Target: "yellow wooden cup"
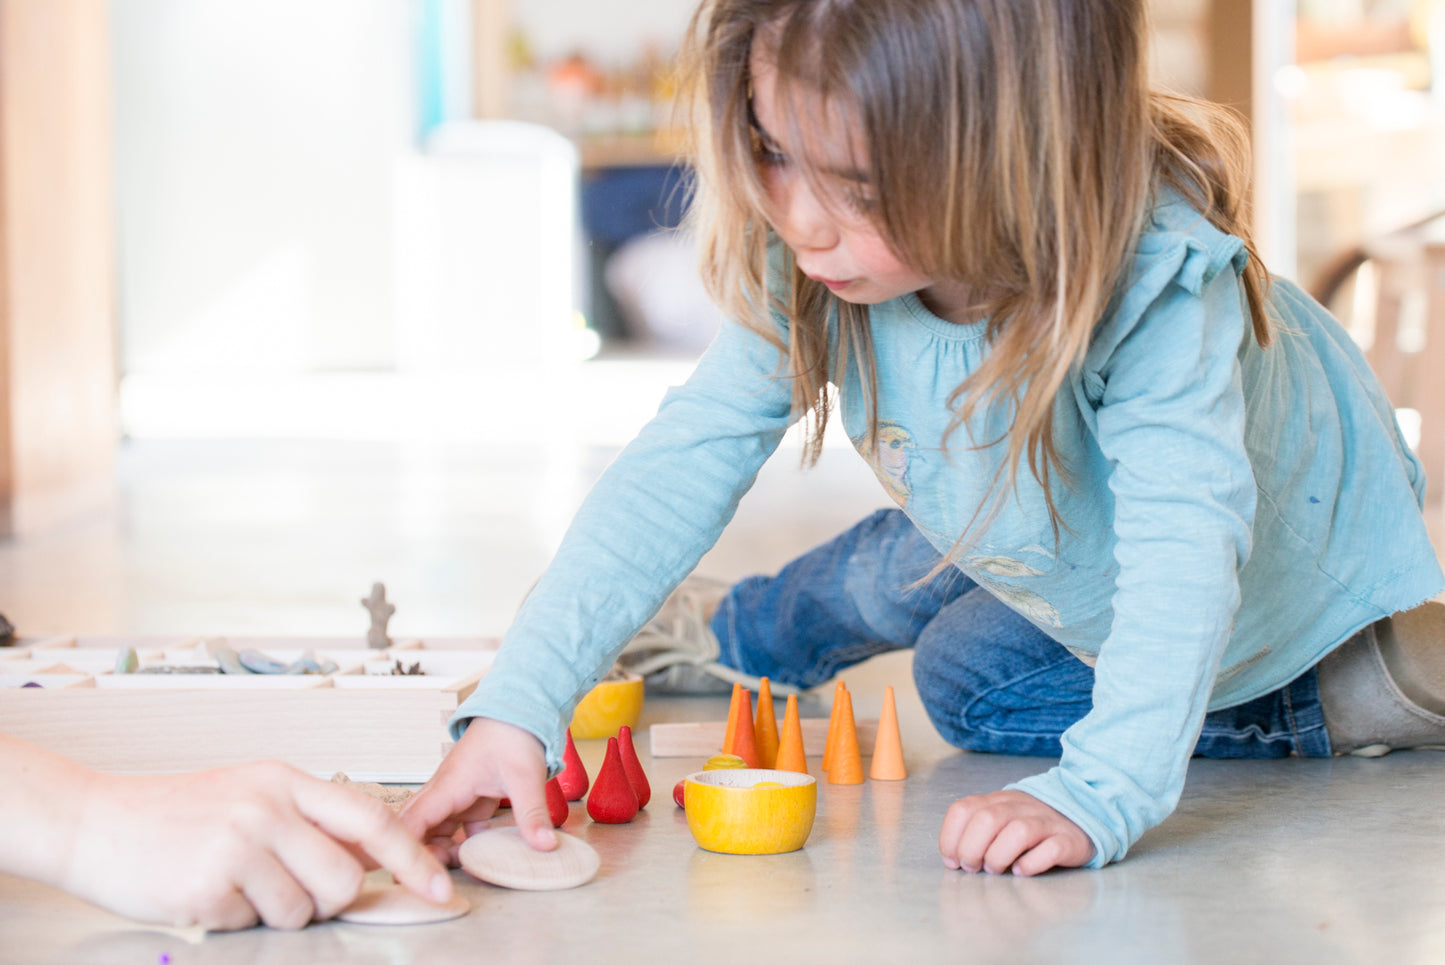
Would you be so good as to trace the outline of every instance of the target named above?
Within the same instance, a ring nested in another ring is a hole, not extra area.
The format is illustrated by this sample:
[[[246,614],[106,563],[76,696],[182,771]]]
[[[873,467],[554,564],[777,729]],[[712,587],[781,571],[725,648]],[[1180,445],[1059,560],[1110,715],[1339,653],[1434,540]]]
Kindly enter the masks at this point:
[[[640,675],[628,674],[624,680],[599,682],[575,707],[570,727],[574,739],[595,739],[616,736],[621,726],[635,727],[642,709],[644,697],[644,681]]]
[[[811,831],[816,813],[817,791],[815,778],[806,774],[768,769],[745,768],[712,770],[691,774],[685,780],[685,812],[689,828],[696,842],[705,850],[734,854],[774,854],[802,849]]]

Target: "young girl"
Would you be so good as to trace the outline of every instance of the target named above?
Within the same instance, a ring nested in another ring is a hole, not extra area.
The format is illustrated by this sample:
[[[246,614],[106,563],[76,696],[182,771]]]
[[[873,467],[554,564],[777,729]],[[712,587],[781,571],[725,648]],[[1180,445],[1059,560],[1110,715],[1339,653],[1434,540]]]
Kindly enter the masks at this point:
[[[939,846],[948,867],[1024,874],[1114,861],[1176,805],[1191,753],[1228,757],[1315,755],[1445,742],[1445,621],[1430,600],[1445,584],[1422,522],[1423,472],[1400,438],[1391,408],[1343,329],[1289,282],[1270,281],[1248,245],[1239,133],[1215,109],[1148,90],[1141,0],[706,0],[695,20],[685,60],[697,110],[695,221],[710,289],[735,319],[588,496],[554,561],[522,607],[493,668],[453,721],[461,739],[403,820],[436,843],[487,817],[507,793],[532,844],[550,847],[541,782],[558,767],[569,710],[710,546],[791,422],[809,416],[813,459],[832,408],[901,509],[878,514],[770,578],[743,581],[710,619],[723,667],[807,687],[882,649],[912,646],[918,690],[941,734],[961,748],[1059,756],[1058,766],[998,792],[957,801],[944,816]]]

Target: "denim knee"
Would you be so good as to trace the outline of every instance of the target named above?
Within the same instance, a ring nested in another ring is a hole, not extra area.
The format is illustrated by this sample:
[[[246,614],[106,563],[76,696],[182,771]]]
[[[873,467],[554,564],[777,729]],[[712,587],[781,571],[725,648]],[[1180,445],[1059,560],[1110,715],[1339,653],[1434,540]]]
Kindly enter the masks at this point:
[[[924,632],[915,648],[913,671],[918,692],[933,725],[950,744],[967,750],[1035,756],[1059,756],[1062,752],[1060,740],[1063,731],[1087,713],[1092,705],[1092,670],[1037,630],[1032,632],[960,637]]]

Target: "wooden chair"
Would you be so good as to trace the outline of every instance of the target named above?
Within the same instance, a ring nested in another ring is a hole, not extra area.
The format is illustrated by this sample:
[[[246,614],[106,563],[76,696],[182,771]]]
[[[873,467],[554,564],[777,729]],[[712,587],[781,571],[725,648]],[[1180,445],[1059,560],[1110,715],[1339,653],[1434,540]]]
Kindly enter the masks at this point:
[[[1351,333],[1360,343],[1370,364],[1396,408],[1414,410],[1420,419],[1416,452],[1427,473],[1427,501],[1433,506],[1440,507],[1445,486],[1445,211],[1441,211],[1381,237],[1341,253],[1328,264],[1311,287],[1311,294],[1328,308],[1348,290],[1352,291],[1354,312],[1346,313]]]

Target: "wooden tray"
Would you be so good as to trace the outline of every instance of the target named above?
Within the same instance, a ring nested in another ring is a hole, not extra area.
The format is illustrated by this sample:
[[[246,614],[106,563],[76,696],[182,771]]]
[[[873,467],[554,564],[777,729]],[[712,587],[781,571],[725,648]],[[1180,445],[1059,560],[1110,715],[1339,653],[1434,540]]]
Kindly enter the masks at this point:
[[[178,674],[112,674],[116,652],[134,646],[143,665],[208,662],[202,638],[111,637],[23,639],[0,655],[0,731],[49,748],[96,769],[112,773],[177,773],[261,759],[280,759],[321,778],[344,771],[352,780],[420,784],[430,777],[452,743],[444,724],[489,668],[500,641],[487,638],[407,639],[386,650],[368,650],[361,641],[315,638],[225,638],[236,649],[255,648],[284,661],[311,649],[339,664],[335,674],[298,676]],[[381,673],[397,659],[407,666],[420,662],[425,675],[389,676]],[[78,673],[55,673],[57,664]],[[41,688],[21,687],[33,679]]]

